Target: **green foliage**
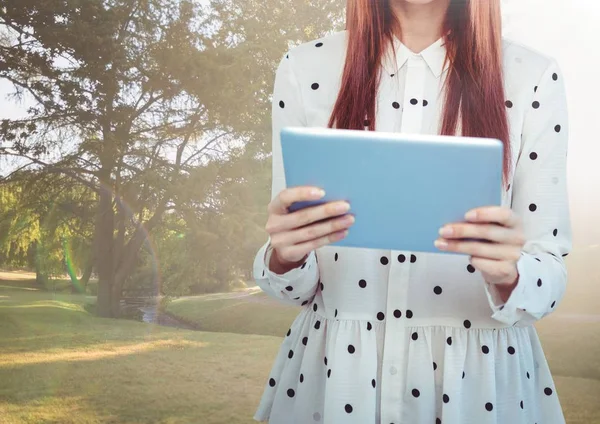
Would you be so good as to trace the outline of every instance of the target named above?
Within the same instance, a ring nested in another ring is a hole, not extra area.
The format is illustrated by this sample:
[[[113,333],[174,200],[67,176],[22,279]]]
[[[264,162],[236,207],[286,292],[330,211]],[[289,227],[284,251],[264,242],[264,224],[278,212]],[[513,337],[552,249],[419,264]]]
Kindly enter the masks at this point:
[[[12,84],[16,97],[32,104],[25,118],[4,120],[0,124],[0,155],[18,157],[20,168],[4,176],[0,182],[11,183],[0,210],[6,218],[0,224],[10,236],[0,239],[2,262],[20,261],[47,273],[65,272],[65,259],[73,276],[81,273],[92,260],[99,277],[99,312],[111,316],[122,288],[141,287],[175,295],[226,290],[250,278],[251,262],[258,247],[265,241],[264,225],[269,194],[270,105],[275,66],[291,46],[341,28],[344,2],[340,0],[319,0],[311,2],[211,0],[207,6],[190,0],[4,0],[0,9],[0,32],[5,33],[0,50],[0,78]]]

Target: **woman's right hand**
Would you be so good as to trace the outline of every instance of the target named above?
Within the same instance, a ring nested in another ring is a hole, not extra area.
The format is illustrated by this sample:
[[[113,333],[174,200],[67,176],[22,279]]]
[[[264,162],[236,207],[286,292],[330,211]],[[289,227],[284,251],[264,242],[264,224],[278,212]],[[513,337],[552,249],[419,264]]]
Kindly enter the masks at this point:
[[[274,249],[269,266],[271,270],[280,273],[293,269],[303,263],[310,252],[318,248],[343,239],[347,234],[347,230],[354,222],[354,217],[347,213],[351,206],[345,201],[336,201],[306,208],[290,213],[287,209],[295,202],[321,199],[324,194],[318,187],[304,186],[284,189],[270,202],[268,208],[269,216],[265,228],[271,239],[271,245]]]

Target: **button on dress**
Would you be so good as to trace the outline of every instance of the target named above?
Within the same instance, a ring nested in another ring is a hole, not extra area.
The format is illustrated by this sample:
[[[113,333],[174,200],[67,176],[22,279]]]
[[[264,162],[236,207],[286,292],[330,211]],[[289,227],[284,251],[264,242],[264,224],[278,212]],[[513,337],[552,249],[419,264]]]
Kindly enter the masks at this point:
[[[469,262],[469,256],[326,246],[311,252],[303,265],[280,276],[267,268],[271,252],[270,239],[258,252],[253,265],[254,278],[263,291],[285,303],[303,306],[283,340],[268,377],[254,420],[278,424],[324,423],[329,424],[560,424],[565,422],[550,370],[533,324],[556,308],[564,294],[567,279],[564,258],[572,249],[566,178],[566,163],[568,123],[563,76],[555,60],[507,39],[503,40],[503,60],[507,109],[513,153],[510,185],[501,199],[504,206],[512,208],[522,219],[527,240],[518,263],[519,284],[504,304],[496,291]],[[272,102],[273,162],[272,198],[285,187],[279,132],[285,126],[326,127],[339,90],[346,52],[346,30],[292,48],[281,58],[276,75]],[[376,107],[376,131],[437,134],[443,103],[442,84],[448,71],[444,64],[445,48],[441,39],[416,55],[395,38],[396,56],[389,50],[384,57]],[[398,192],[391,195],[402,196],[402,185],[411,181],[397,181]]]

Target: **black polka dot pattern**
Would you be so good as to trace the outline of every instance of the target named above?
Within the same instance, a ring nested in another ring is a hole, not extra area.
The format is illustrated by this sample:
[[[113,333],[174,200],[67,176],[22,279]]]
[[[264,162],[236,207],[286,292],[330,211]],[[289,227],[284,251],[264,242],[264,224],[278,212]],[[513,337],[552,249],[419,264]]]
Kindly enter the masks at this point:
[[[488,328],[488,322],[478,319],[481,305],[471,301],[465,287],[474,287],[482,281],[483,265],[467,257],[454,268],[438,260],[437,255],[409,251],[379,250],[366,253],[328,245],[316,253],[322,262],[315,270],[312,262],[301,263],[305,274],[294,273],[292,279],[278,278],[265,267],[259,268],[277,296],[285,296],[302,304],[306,319],[294,324],[294,330],[288,329],[279,364],[288,364],[297,371],[293,374],[274,371],[265,388],[275,400],[292,405],[297,403],[303,422],[326,421],[322,404],[302,404],[315,386],[331,376],[332,368],[336,367],[336,376],[326,382],[340,398],[323,400],[336,417],[350,422],[373,416],[373,400],[388,381],[404,379],[402,390],[407,391],[406,410],[437,407],[426,414],[430,424],[447,421],[445,410],[461,409],[470,422],[492,421],[499,416],[533,417],[536,406],[529,401],[531,392],[555,413],[556,397],[552,381],[541,358],[531,358],[531,350],[522,348],[515,338],[499,339],[500,329]],[[514,121],[509,139],[522,147],[515,165],[524,178],[506,181],[503,202],[511,204],[531,229],[532,242],[551,242],[556,258],[567,255],[568,228],[561,218],[561,191],[564,187],[561,162],[566,150],[565,138],[569,127],[559,98],[552,98],[562,87],[560,71],[542,73],[541,60],[530,60],[525,49],[517,58],[510,52],[505,67],[520,65],[517,70],[505,73],[506,79],[519,77],[519,84],[507,80],[506,95],[495,104]],[[331,42],[324,38],[298,50],[298,61],[283,62],[284,67],[297,66],[296,72],[284,73],[280,83],[291,83],[289,92],[273,93],[275,117],[291,124],[308,116],[294,117],[300,99],[311,112],[308,117],[321,119],[322,105],[333,99],[332,78],[325,67],[315,67],[308,73],[302,66],[311,54],[326,62]],[[376,112],[363,110],[356,123],[365,132],[381,125],[401,132],[403,112],[423,120],[423,128],[429,128],[431,119],[436,119],[441,105],[433,88],[415,92],[405,78],[404,70],[385,69],[389,78],[402,77],[407,90],[393,90],[397,81],[383,77],[381,84],[389,90],[378,94]],[[534,258],[522,264],[529,268],[524,289],[537,291],[513,306],[491,306],[491,312],[507,323],[506,333],[515,334],[509,324],[524,325],[525,321],[553,311],[561,300],[554,292],[562,273],[555,272],[562,261],[549,260],[551,253],[542,249],[522,255]],[[526,390],[507,395],[505,387],[497,387],[498,391],[486,390],[483,378],[490,370],[532,363],[536,364],[519,371],[516,382]],[[380,353],[382,335],[393,351],[403,344],[408,350],[410,372],[406,374],[405,364],[393,357],[376,373],[361,364],[366,360],[373,362],[373,352]],[[430,315],[440,312],[455,327],[431,333]],[[450,367],[447,357],[461,357],[466,349],[471,351],[465,362]],[[346,381],[358,389],[359,396],[334,386]],[[313,277],[318,270],[329,286],[326,292],[320,279],[310,293]],[[431,379],[453,379],[452,385],[431,384]],[[461,408],[464,393],[472,404],[468,409]],[[394,340],[390,334],[400,328],[406,331]],[[334,349],[331,335],[337,332],[341,335]],[[382,424],[399,423],[397,418],[382,419]],[[411,183],[397,182],[399,193]],[[317,370],[312,370],[309,355],[314,355]],[[525,93],[517,91],[521,81],[527,85]],[[540,86],[531,87],[541,77]],[[428,79],[437,72],[427,72]]]

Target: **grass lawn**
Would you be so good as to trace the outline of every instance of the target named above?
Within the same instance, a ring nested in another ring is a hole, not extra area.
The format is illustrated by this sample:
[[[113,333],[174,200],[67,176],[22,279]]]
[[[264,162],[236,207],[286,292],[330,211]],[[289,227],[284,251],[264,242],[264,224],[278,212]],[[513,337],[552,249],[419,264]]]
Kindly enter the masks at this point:
[[[10,287],[0,289],[0,420],[1,424],[42,423],[163,423],[167,424],[186,423],[253,423],[252,417],[280,339],[266,336],[187,331],[160,327],[131,321],[102,319],[91,316],[82,308],[83,296],[58,295]]]

